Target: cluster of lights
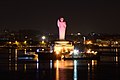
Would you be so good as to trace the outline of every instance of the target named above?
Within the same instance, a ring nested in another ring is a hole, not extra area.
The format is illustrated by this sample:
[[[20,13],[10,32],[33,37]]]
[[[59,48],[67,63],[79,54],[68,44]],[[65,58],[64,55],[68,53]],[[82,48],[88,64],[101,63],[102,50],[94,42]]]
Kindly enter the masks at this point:
[[[74,53],[76,56],[79,52],[79,50],[75,49],[74,48]]]
[[[73,44],[68,41],[56,41],[54,47],[54,52],[57,54],[61,53],[65,53],[73,51],[74,47],[75,46],[71,45]]]
[[[40,52],[44,52],[46,50],[42,48],[43,49],[38,49],[35,51]]]
[[[97,51],[91,51],[91,49],[89,49],[85,52],[87,53],[91,53],[95,55],[97,54]]]
[[[16,44],[17,45],[21,43],[17,41],[16,41],[13,43],[11,41],[7,43],[12,44]],[[25,44],[27,44],[27,41],[22,42]]]
[[[46,36],[42,36],[42,40],[45,40],[46,38]]]
[[[86,40],[86,44],[92,44],[92,41],[88,40],[87,42]]]

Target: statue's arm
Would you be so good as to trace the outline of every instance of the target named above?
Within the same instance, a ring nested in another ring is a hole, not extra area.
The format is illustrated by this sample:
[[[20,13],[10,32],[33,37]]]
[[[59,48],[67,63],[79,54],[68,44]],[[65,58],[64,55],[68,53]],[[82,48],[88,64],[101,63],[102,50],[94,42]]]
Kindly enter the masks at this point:
[[[58,28],[60,25],[60,23],[59,18],[57,22]]]
[[[66,29],[66,22],[64,22],[64,26]]]

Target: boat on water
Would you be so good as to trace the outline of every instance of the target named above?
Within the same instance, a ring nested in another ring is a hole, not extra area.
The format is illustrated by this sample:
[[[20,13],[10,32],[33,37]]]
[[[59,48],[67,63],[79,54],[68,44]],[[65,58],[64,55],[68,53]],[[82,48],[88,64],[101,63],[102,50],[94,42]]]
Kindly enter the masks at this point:
[[[38,56],[36,53],[37,52],[26,52],[25,54],[18,56],[18,59],[21,60],[37,60]]]

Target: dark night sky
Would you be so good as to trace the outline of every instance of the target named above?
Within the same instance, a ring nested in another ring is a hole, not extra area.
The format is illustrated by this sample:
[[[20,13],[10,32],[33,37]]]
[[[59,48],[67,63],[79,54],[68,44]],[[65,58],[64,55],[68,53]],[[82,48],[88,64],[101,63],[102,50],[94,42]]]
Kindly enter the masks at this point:
[[[120,3],[115,1],[116,0],[103,1],[105,0],[91,0],[93,1],[87,0],[80,0],[76,1],[74,0],[72,1],[68,0],[50,1],[52,0],[45,1],[39,0],[41,1],[22,1],[18,2],[17,0],[15,1],[0,1],[0,28],[2,29],[6,28],[12,30],[26,29],[30,29],[39,30],[44,33],[57,33],[58,29],[56,23],[57,19],[61,16],[65,16],[64,17],[67,23],[67,33],[75,33],[80,32],[84,34],[92,32],[103,33],[120,33]]]

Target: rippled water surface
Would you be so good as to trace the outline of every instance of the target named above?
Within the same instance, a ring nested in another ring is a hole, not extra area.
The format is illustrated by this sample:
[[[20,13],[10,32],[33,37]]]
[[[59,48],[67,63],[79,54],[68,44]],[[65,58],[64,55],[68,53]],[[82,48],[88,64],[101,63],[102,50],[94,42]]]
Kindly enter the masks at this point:
[[[114,61],[110,62],[112,60],[108,61],[112,58],[107,57],[108,60],[106,61],[88,60],[39,60],[35,58],[26,57],[20,56],[26,53],[26,51],[20,51],[16,49],[0,49],[0,78],[4,80],[6,79],[9,80],[120,80],[120,69],[119,62]]]

